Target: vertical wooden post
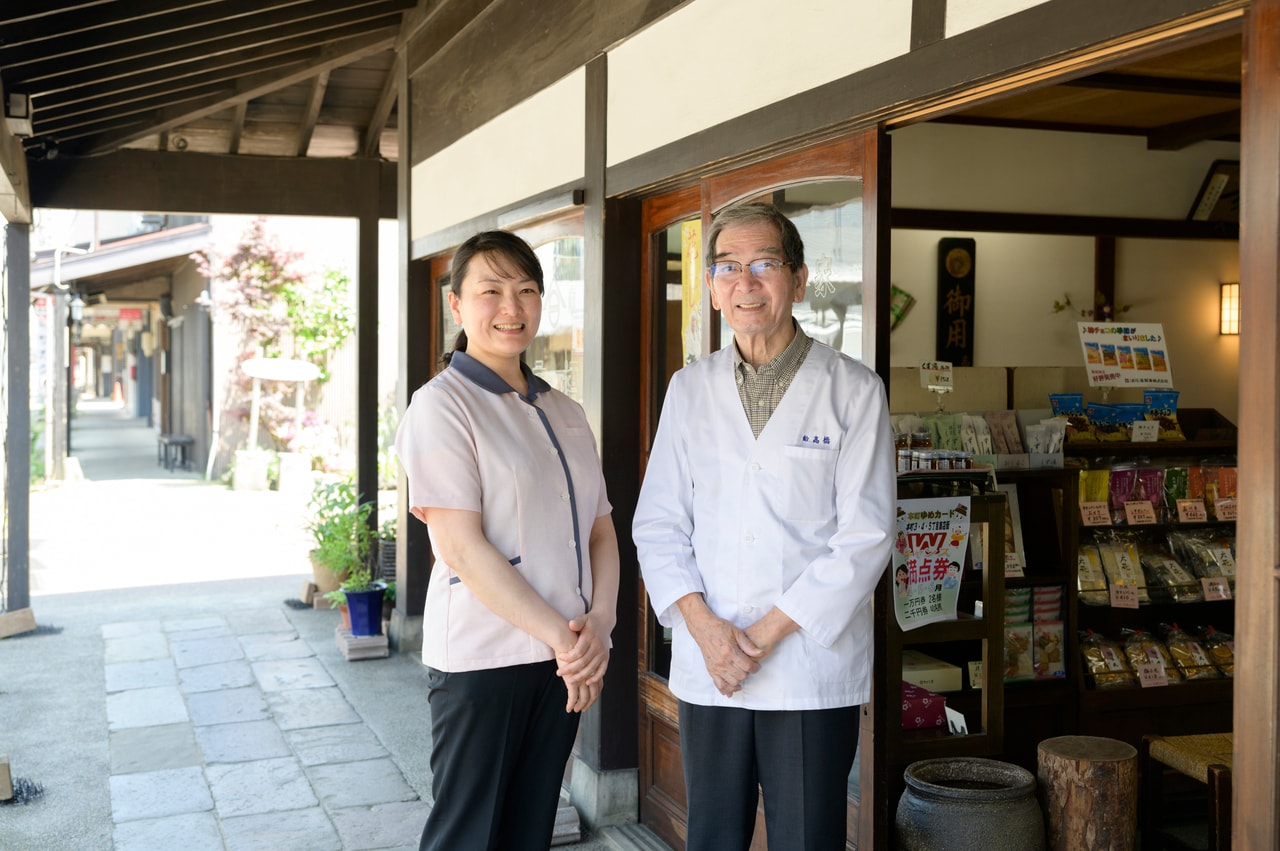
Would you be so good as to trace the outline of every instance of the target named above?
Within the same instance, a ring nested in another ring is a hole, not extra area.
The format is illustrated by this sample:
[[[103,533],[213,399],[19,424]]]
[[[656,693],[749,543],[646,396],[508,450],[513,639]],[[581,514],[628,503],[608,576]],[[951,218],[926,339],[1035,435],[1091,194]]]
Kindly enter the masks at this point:
[[[1239,380],[1250,384],[1239,393],[1239,463],[1240,507],[1237,536],[1239,569],[1235,596],[1237,669],[1248,674],[1234,679],[1234,789],[1233,834],[1238,848],[1280,848],[1280,780],[1275,767],[1280,744],[1280,546],[1275,518],[1280,506],[1280,396],[1277,392],[1277,363],[1280,358],[1280,185],[1280,0],[1253,0],[1245,14],[1241,143],[1241,191],[1240,295],[1241,317]]]

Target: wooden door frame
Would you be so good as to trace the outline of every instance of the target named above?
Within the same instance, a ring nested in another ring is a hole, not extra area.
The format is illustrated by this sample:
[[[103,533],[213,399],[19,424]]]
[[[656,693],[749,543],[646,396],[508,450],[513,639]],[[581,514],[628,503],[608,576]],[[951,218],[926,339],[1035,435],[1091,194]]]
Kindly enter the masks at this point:
[[[1245,17],[1241,151],[1242,187],[1240,256],[1241,316],[1239,376],[1241,382],[1238,463],[1241,496],[1237,532],[1239,570],[1236,594],[1236,633],[1237,671],[1247,674],[1234,679],[1233,837],[1240,848],[1280,848],[1280,782],[1276,762],[1280,747],[1280,566],[1280,536],[1275,521],[1280,505],[1280,410],[1275,369],[1280,353],[1280,121],[1276,117],[1280,104],[1280,0],[1254,0]],[[1245,380],[1254,382],[1250,392],[1243,392]]]
[[[641,465],[646,463],[658,412],[653,383],[659,374],[652,343],[659,303],[654,278],[660,261],[653,234],[681,220],[701,216],[704,235],[710,227],[712,213],[736,201],[801,183],[855,178],[863,181],[863,360],[887,381],[888,355],[888,275],[887,188],[888,170],[887,135],[876,127],[798,148],[766,160],[705,177],[696,183],[642,201],[642,308],[641,319],[644,354],[641,387]],[[639,723],[640,750],[640,819],[675,848],[683,847],[685,826],[683,801],[676,801],[653,785],[655,754],[645,741],[654,734],[656,718],[678,728],[677,702],[662,679],[648,670],[651,641],[648,599],[641,587],[638,633]],[[855,848],[860,823],[856,804],[850,808],[849,845]],[[861,775],[864,779],[874,774],[874,759],[867,759],[865,745]],[[678,754],[678,737],[663,742]],[[872,705],[863,708],[868,717],[874,716]],[[757,836],[758,846],[763,847],[763,836]],[[867,317],[875,317],[869,328]]]

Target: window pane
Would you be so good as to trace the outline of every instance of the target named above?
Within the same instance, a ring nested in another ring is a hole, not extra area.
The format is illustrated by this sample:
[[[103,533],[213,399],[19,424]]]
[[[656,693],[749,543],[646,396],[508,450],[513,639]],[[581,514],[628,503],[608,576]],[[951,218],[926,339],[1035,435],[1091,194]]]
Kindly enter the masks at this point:
[[[533,371],[556,389],[582,403],[582,387],[584,324],[583,236],[560,238],[536,247],[535,251],[543,267],[545,288],[539,333],[526,352],[526,360]]]
[[[850,179],[795,185],[772,194],[773,201],[795,224],[803,240],[809,276],[805,300],[793,306],[793,314],[807,335],[858,360],[862,360],[862,181]],[[728,342],[732,332],[721,316],[721,339]]]

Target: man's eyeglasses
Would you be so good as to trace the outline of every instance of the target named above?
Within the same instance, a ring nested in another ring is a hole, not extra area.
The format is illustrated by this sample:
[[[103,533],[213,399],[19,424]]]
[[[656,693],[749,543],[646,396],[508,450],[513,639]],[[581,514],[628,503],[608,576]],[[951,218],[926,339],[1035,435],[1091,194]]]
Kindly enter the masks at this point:
[[[727,281],[735,281],[742,277],[743,271],[749,269],[751,274],[758,279],[766,279],[778,276],[784,268],[793,265],[788,262],[775,259],[759,259],[748,264],[744,264],[734,261],[727,261],[712,263],[710,269],[711,278]]]

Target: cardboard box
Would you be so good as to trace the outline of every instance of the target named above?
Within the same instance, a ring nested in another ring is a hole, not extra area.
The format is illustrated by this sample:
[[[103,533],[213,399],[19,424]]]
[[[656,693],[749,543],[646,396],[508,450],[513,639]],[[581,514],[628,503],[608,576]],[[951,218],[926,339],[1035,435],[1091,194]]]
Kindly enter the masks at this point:
[[[946,726],[945,697],[904,681],[902,685],[902,729],[923,729]]]
[[[903,651],[902,659],[903,663],[902,680],[935,692],[958,691],[962,689],[962,673],[959,667],[934,658],[920,651],[907,649]]]

